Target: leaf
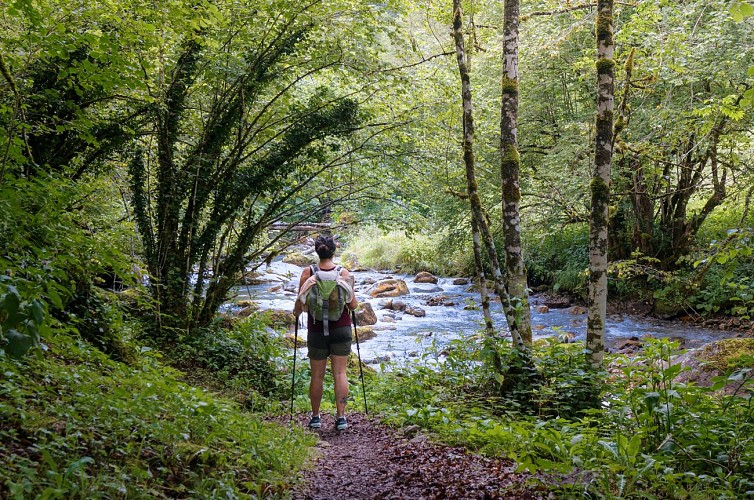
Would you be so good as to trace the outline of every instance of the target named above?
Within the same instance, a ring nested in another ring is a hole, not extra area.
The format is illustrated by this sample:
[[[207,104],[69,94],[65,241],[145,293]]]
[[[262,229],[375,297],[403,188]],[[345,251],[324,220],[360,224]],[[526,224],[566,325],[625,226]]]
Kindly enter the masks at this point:
[[[640,434],[635,434],[631,439],[627,447],[627,454],[632,460],[632,462],[635,461],[635,457],[638,455],[641,445],[642,440]]]
[[[738,1],[731,6],[729,11],[732,17],[735,22],[741,22],[746,18],[754,15],[754,5],[749,4],[748,2]]]
[[[21,300],[20,296],[16,288],[12,286],[10,286],[7,293],[3,297],[2,303],[7,315],[6,324],[11,325],[15,324]]]
[[[85,456],[80,459],[73,462],[69,465],[64,474],[64,477],[68,477],[72,473],[77,470],[83,468],[85,465],[90,464],[95,462],[93,458],[88,456]]]
[[[644,396],[645,402],[650,408],[658,405],[660,398],[660,394],[657,392],[649,392]]]
[[[679,364],[675,364],[668,367],[668,368],[663,371],[663,374],[666,379],[672,379],[676,377],[681,371],[683,367]]]
[[[46,316],[44,305],[38,299],[33,299],[31,307],[31,311],[33,320],[39,325],[43,324]]]
[[[47,293],[50,300],[55,308],[61,310],[63,309],[63,303],[61,297],[55,289],[53,285],[49,285],[47,289]]]
[[[20,358],[33,346],[33,341],[31,337],[21,333],[15,329],[11,329],[6,332],[5,336],[8,343],[6,349],[9,354],[13,357]]]
[[[607,451],[612,455],[614,459],[618,460],[619,459],[619,455],[617,449],[617,445],[613,442],[601,440],[597,442]]]
[[[732,373],[728,378],[729,381],[739,382],[744,380],[748,375],[751,370],[752,369],[746,368],[738,370],[737,370]]]

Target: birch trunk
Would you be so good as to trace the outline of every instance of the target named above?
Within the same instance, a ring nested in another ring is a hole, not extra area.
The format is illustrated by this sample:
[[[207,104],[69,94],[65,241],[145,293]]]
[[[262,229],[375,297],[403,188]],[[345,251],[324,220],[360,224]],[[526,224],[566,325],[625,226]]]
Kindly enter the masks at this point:
[[[591,195],[590,229],[587,338],[586,344],[588,360],[594,368],[602,366],[605,347],[605,328],[607,297],[607,268],[608,214],[611,163],[612,157],[614,96],[613,25],[613,0],[598,0],[597,7],[596,33],[597,45],[597,101],[595,155],[595,161],[590,189]]]
[[[520,160],[517,139],[518,103],[518,88],[519,84],[518,63],[519,9],[519,0],[504,0],[504,35],[501,120],[500,125],[501,132],[500,147],[503,211],[503,230],[504,236],[507,290],[518,312],[518,327],[525,343],[531,344],[532,339],[531,320],[528,296],[527,275],[521,245],[520,204],[520,187],[519,178]]]
[[[494,274],[496,291],[501,301],[514,345],[521,350],[526,348],[519,331],[516,312],[506,291],[504,286],[496,249],[482,207],[475,176],[475,159],[473,150],[474,128],[472,98],[469,73],[466,59],[462,25],[463,13],[460,0],[453,0],[453,30],[457,59],[462,85],[463,115],[463,154],[466,171],[467,187],[472,213],[473,223],[472,228],[478,230],[478,234],[482,239]]]

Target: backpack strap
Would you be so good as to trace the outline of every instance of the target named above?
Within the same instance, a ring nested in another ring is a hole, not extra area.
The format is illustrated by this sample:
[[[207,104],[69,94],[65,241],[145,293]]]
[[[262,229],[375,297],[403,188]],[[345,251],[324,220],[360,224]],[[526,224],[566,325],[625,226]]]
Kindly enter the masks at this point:
[[[344,303],[343,295],[344,291],[341,286],[336,286],[337,291],[338,295],[338,304]],[[340,279],[341,277],[340,273],[342,272],[342,266],[337,266],[335,272],[336,270],[336,280]],[[342,313],[342,309],[340,312]]]

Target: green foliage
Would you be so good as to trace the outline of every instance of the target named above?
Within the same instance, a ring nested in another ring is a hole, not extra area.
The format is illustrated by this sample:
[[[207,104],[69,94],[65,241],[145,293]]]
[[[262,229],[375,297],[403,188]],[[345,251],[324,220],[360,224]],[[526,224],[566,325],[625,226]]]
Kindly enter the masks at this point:
[[[588,225],[567,225],[558,233],[533,234],[525,235],[525,255],[530,287],[545,285],[557,291],[577,296],[583,296],[586,292],[586,287],[588,260]]]
[[[92,179],[75,184],[56,177],[40,176],[31,180],[10,180],[0,187],[0,229],[5,237],[0,242],[0,267],[7,274],[0,279],[2,333],[0,337],[14,338],[11,351],[19,353],[39,344],[42,338],[50,335],[52,329],[75,330],[102,349],[120,359],[127,359],[130,355],[121,338],[119,311],[114,294],[97,288],[103,277],[119,276],[125,285],[134,284],[129,278],[132,273],[132,262],[123,249],[131,242],[126,233],[133,228],[125,221],[118,221],[122,210],[113,194],[115,187]],[[83,205],[81,200],[89,200],[92,205]]]
[[[341,257],[343,262],[356,262],[360,265],[375,269],[397,269],[409,274],[424,271],[441,274],[457,274],[461,265],[457,262],[462,259],[462,255],[457,255],[444,246],[445,240],[442,233],[438,232],[432,233],[408,234],[403,231],[393,231],[386,233],[373,226],[362,227],[354,234],[349,237],[347,249]]]
[[[650,341],[636,358],[613,357],[610,377],[585,370],[580,346],[552,342],[533,350],[532,358],[542,380],[529,395],[539,406],[539,414],[527,416],[506,397],[480,397],[478,381],[495,382],[480,363],[473,363],[471,353],[483,351],[482,343],[465,341],[452,346],[443,362],[432,362],[429,356],[406,372],[395,370],[381,382],[375,395],[392,423],[421,425],[448,443],[461,444],[485,454],[513,458],[521,470],[562,472],[575,480],[572,486],[555,487],[565,496],[587,494],[594,497],[634,497],[648,495],[663,497],[715,496],[732,497],[748,496],[754,487],[754,443],[748,438],[754,430],[752,356],[741,356],[709,389],[677,381],[683,367],[671,361],[678,346],[667,341]],[[717,392],[726,386],[733,390]]]
[[[736,0],[731,4],[730,8],[730,12],[731,16],[735,22],[740,22],[749,17],[754,16],[754,5],[746,1],[742,0]]]
[[[721,312],[737,316],[743,319],[750,319],[754,313],[754,283],[751,278],[754,267],[754,245],[752,245],[752,228],[728,229],[726,236],[711,241],[708,247],[691,256],[695,270],[692,275],[694,288],[689,301],[696,309],[706,313],[714,313]]]
[[[29,358],[23,363],[0,357],[0,368],[4,374],[0,384],[0,416],[4,423],[0,433],[0,492],[4,498],[26,498],[40,496],[55,498],[166,497],[186,496],[197,497],[230,496],[243,498],[265,496],[286,490],[291,467],[299,467],[312,440],[298,431],[286,430],[240,411],[234,404],[175,381],[177,373],[160,365],[156,351],[142,350],[142,359],[132,368],[114,361],[70,336],[55,336],[44,358]]]
[[[214,386],[219,385],[227,390],[285,399],[290,388],[288,374],[280,362],[288,355],[281,335],[253,316],[233,325],[229,330],[218,325],[206,328],[192,335],[181,338],[168,355],[171,363],[189,374],[190,379],[200,381]],[[253,397],[245,399],[245,403],[253,404]]]

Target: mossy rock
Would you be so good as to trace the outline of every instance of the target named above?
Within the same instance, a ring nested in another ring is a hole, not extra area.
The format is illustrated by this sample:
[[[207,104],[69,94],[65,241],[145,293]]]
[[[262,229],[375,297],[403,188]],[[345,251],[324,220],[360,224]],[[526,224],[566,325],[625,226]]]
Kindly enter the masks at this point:
[[[261,314],[263,321],[274,328],[284,328],[291,329],[295,326],[296,318],[294,314],[290,311],[284,310],[267,310]]]
[[[376,332],[372,326],[357,326],[357,330],[359,342],[361,342],[372,339],[376,337]],[[354,342],[356,340],[354,337]]]
[[[301,253],[297,252],[292,252],[284,257],[283,260],[284,263],[292,264],[301,267],[306,267],[310,265],[316,264],[318,261],[317,257],[313,255],[305,255]]]
[[[731,369],[746,367],[754,368],[754,365],[743,366],[742,356],[754,356],[754,338],[734,338],[719,340],[706,345],[702,348],[688,351],[675,358],[672,363],[680,364],[686,369],[680,373],[675,381],[682,382],[692,382],[702,386],[711,386],[713,378],[724,374]],[[730,385],[724,390],[729,391],[733,389]]]
[[[262,277],[265,276],[257,271],[249,271],[242,276],[241,282],[242,284],[252,286],[263,284],[270,281]]]
[[[711,366],[723,372],[735,368],[740,368],[740,360],[742,356],[754,356],[754,338],[735,338],[717,341],[707,345],[699,352],[699,358],[705,361]]]
[[[661,300],[655,300],[653,310],[655,316],[661,319],[670,319],[678,317],[683,311],[682,307],[678,304],[673,302]]]
[[[359,359],[357,354],[352,352],[349,357],[347,371],[353,377],[357,377],[359,374]],[[375,373],[376,370],[362,362],[361,367],[364,372],[368,372]]]
[[[290,333],[286,333],[283,338],[283,342],[285,346],[292,349],[294,347],[294,343],[297,348],[302,348],[307,346],[307,338],[305,334],[299,333],[297,337]]]

